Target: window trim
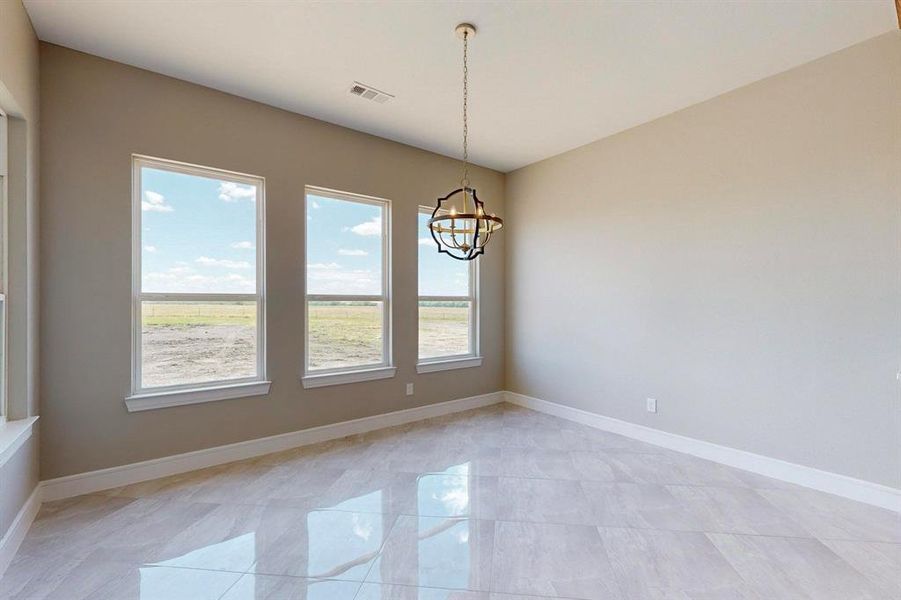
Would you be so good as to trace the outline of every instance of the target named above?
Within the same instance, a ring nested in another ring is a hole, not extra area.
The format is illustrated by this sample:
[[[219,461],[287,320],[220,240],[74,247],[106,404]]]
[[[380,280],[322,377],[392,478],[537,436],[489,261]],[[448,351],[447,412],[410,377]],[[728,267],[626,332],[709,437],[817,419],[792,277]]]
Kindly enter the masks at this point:
[[[8,215],[9,195],[8,197],[9,165],[8,118],[5,112],[0,108],[0,427],[8,421],[9,407],[8,393],[9,387],[9,372],[8,368],[9,346],[9,335],[8,258],[9,240]]]
[[[453,358],[442,360],[433,360],[417,363],[416,371],[420,374],[467,368],[478,367],[482,365],[482,356],[472,356],[474,357]]]
[[[305,389],[309,389],[330,386],[392,378],[396,375],[396,367],[379,367],[354,370],[346,370],[332,373],[308,375],[302,378],[302,384]]]
[[[469,296],[445,295],[419,295],[418,290],[419,256],[419,245],[417,248],[417,374],[464,368],[479,367],[482,363],[482,358],[480,352],[480,268],[478,259],[468,261],[469,271]],[[425,301],[470,301],[469,325],[470,323],[469,341],[470,345],[469,352],[451,355],[444,355],[426,358],[419,358],[419,303]],[[432,215],[434,207],[422,205],[418,208],[417,219],[417,229],[419,214]]]
[[[166,392],[143,393],[129,396],[125,401],[128,412],[136,412],[176,406],[263,395],[268,394],[271,386],[271,381],[252,381],[228,385],[218,385],[211,387],[196,387],[189,390],[178,390]]]
[[[304,294],[303,303],[303,319],[304,353],[302,360],[301,381],[304,388],[312,388],[374,380],[393,377],[396,372],[393,357],[392,315],[393,311],[392,297],[391,246],[391,200],[383,198],[310,185],[305,185],[304,190],[304,206],[302,230],[304,243],[302,277]],[[309,251],[309,240],[307,223],[310,206],[309,201],[311,194],[332,199],[376,206],[382,209],[381,256],[381,295],[365,294],[307,294]],[[310,350],[309,317],[309,305],[310,301],[359,301],[382,302],[382,360],[378,363],[319,369],[309,369]]]
[[[129,412],[223,399],[245,397],[268,393],[270,383],[267,379],[266,358],[266,304],[265,177],[257,176],[132,153],[132,248],[131,335],[132,339],[130,395],[125,398]],[[256,230],[256,293],[145,293],[141,291],[142,279],[142,248],[141,171],[144,167],[250,185],[257,189],[255,226]],[[257,376],[232,379],[207,381],[145,388],[141,384],[142,351],[141,344],[141,303],[148,300],[170,301],[253,301],[257,303]]]

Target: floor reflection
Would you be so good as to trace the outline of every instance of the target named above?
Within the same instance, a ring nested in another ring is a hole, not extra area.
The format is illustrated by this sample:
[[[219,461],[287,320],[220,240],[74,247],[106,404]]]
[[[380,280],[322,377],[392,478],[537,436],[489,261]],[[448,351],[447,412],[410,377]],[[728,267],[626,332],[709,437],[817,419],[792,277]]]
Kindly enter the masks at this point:
[[[486,565],[490,564],[491,522],[469,519],[474,509],[471,491],[473,479],[470,475],[470,463],[461,463],[447,468],[444,472],[420,475],[414,490],[416,513],[399,516],[386,540],[385,545],[365,581],[404,585],[456,589],[487,589],[488,582]],[[377,590],[370,590],[365,597],[377,597]]]
[[[382,544],[384,532],[382,514],[335,511],[313,511],[307,517],[308,544],[307,575],[311,577],[363,580]],[[371,496],[380,501],[380,492],[374,492]]]
[[[256,537],[254,532],[251,532],[217,543],[207,545],[173,558],[152,563],[150,567],[161,566],[192,568],[209,568],[211,564],[223,557],[228,557],[233,564],[253,565],[256,560]],[[144,579],[142,569],[142,589]]]
[[[356,582],[331,580],[327,581],[248,574],[242,577],[220,600],[355,600],[360,584]]]
[[[443,473],[423,475],[419,477],[417,489],[418,514],[423,515],[446,516],[462,516],[470,514],[470,488],[469,463],[464,463],[450,468]]]
[[[700,586],[691,597],[900,597],[896,580],[887,580],[877,566],[897,563],[897,514],[810,491],[791,488],[755,476],[621,439],[603,432],[564,429],[542,416],[512,408],[492,408],[449,419],[304,448],[45,504],[0,584],[0,600],[486,600],[493,593],[614,599],[618,587],[628,591],[625,597],[684,597],[684,581]],[[803,577],[782,577],[785,560],[806,565]],[[578,450],[560,451],[560,439],[572,434]],[[738,585],[740,576],[761,581],[753,586]],[[528,429],[528,438],[510,439],[518,429]]]
[[[419,519],[418,547],[419,575],[418,582],[422,585],[455,588],[469,588],[471,571],[470,558],[470,524],[468,519],[436,519],[423,517]]]
[[[240,578],[240,574],[184,568],[172,568],[152,566],[139,568],[140,583],[138,600],[179,600],[183,599],[200,600],[217,600]],[[123,593],[120,597],[132,597]]]

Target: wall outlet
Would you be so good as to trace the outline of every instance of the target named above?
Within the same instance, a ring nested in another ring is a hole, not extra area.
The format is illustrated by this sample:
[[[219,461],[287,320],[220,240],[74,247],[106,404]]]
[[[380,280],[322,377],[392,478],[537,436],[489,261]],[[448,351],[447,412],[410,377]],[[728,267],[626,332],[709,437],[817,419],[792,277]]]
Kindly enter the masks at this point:
[[[651,413],[657,413],[657,403],[656,399],[651,398],[647,398],[647,411]]]
[[[412,383],[407,383],[406,386],[406,396],[410,396],[414,395],[414,384]]]

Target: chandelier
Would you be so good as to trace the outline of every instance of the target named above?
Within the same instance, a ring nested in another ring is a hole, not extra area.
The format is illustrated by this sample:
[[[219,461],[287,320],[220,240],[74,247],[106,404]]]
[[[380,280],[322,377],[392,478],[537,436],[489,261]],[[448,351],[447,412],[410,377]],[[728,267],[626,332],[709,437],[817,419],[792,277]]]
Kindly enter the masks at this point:
[[[472,24],[464,23],[456,26],[455,33],[463,42],[463,78],[462,111],[463,133],[462,137],[463,159],[463,170],[460,187],[438,200],[428,224],[432,237],[438,246],[439,253],[445,253],[457,260],[472,260],[484,253],[484,249],[493,234],[503,226],[503,220],[492,213],[486,213],[483,202],[478,199],[475,189],[471,187],[468,177],[468,42],[476,33],[476,28]]]

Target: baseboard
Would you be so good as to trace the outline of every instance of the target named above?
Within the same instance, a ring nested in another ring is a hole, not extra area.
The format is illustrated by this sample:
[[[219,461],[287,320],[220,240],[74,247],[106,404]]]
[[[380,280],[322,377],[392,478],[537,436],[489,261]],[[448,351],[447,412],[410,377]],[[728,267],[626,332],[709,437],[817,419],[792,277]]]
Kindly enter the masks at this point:
[[[41,497],[44,502],[71,497],[226,463],[384,428],[500,403],[504,401],[504,391],[433,404],[262,438],[89,472],[47,480],[41,483]]]
[[[894,488],[753,453],[671,433],[512,392],[505,392],[506,401],[517,405],[645,442],[765,476],[899,512],[901,512],[901,490]]]
[[[0,540],[0,577],[2,577],[15,555],[20,545],[24,539],[41,506],[41,495],[40,486],[36,486],[29,497],[21,508],[4,536]]]
[[[43,481],[40,486],[40,501],[51,501],[94,492],[307,445],[486,406],[505,401],[521,406],[656,445],[769,477],[896,511],[901,512],[901,490],[870,482],[667,432],[512,392],[496,392],[488,394],[439,403],[278,435]],[[0,567],[4,550],[5,546],[0,546]],[[34,493],[28,503],[36,502]],[[10,539],[14,528],[7,535]]]

